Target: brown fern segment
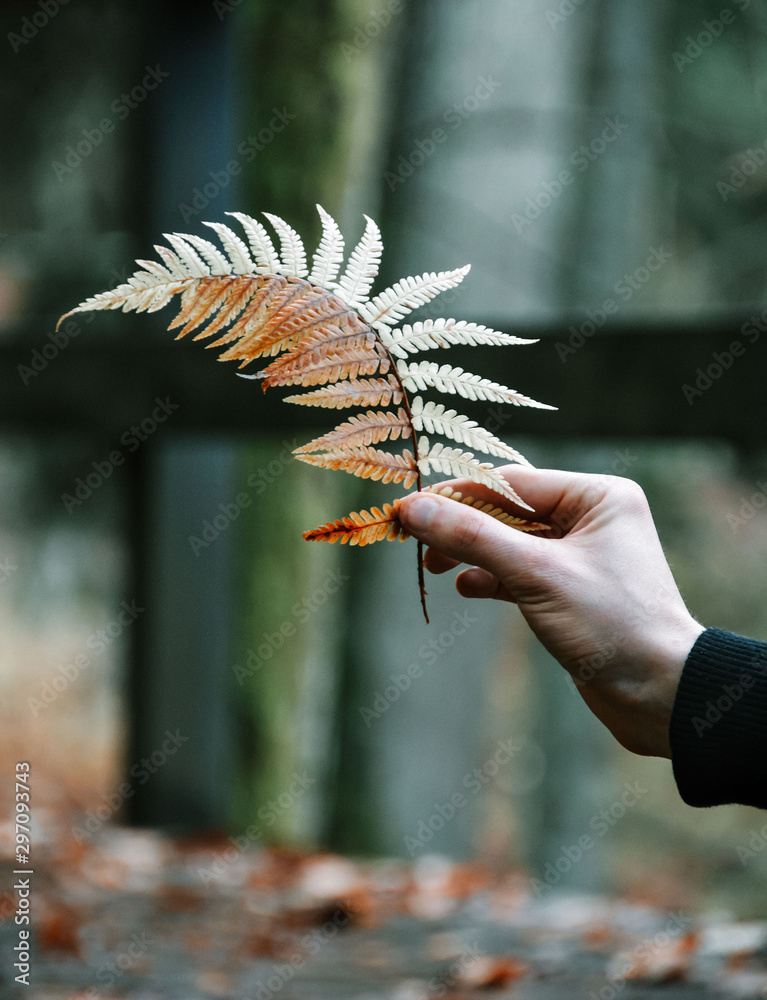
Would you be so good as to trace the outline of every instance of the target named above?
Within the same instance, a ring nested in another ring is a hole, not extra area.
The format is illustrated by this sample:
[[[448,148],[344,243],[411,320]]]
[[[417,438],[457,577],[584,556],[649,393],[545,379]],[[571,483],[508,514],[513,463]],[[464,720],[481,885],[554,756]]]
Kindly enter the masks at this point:
[[[263,371],[258,374],[271,384],[280,384],[275,380],[287,371],[296,373],[310,369],[321,362],[330,353],[339,353],[343,351],[366,352],[368,357],[388,357],[382,349],[377,337],[369,329],[362,333],[356,330],[334,324],[334,318],[330,318],[320,330],[303,336],[292,348],[277,358]]]
[[[238,341],[222,355],[220,361],[241,360],[243,365],[261,356],[274,356],[292,347],[309,335],[313,335],[315,346],[320,347],[335,339],[340,331],[351,336],[367,336],[371,331],[358,315],[333,294],[310,284],[302,279],[273,276],[272,281],[287,281],[287,286],[261,304],[247,308],[240,321],[227,331],[226,342]]]
[[[217,320],[218,310],[225,306],[228,313],[229,303],[233,299],[243,308],[247,308],[249,313],[258,305],[268,301],[288,280],[280,276],[254,275],[225,275],[199,278],[183,295],[180,312],[169,325],[169,330],[184,325],[176,339],[182,338],[212,318],[211,329],[204,329],[195,336],[195,340],[202,339],[221,327]],[[238,326],[244,321],[241,316]],[[229,320],[236,314],[230,313]]]
[[[287,336],[293,335],[297,328],[300,335],[270,366],[270,373],[276,372],[282,365],[290,366],[301,359],[304,365],[311,365],[318,358],[322,358],[330,350],[346,347],[355,348],[366,346],[372,349],[378,341],[370,329],[356,314],[337,310],[332,300],[315,301],[306,314],[281,328]]]
[[[328,292],[315,288],[301,279],[289,277],[287,286],[260,308],[256,309],[240,334],[234,329],[228,332],[227,340],[231,342],[238,338],[231,348],[221,355],[220,360],[242,360],[241,366],[260,356],[273,356],[292,346],[308,331],[319,328],[331,320],[338,322],[341,318],[333,315],[337,310],[331,300],[335,298]],[[338,300],[337,307],[343,306]]]
[[[169,325],[168,330],[183,326],[176,339],[182,338],[208,320],[217,316],[219,309],[231,319],[235,311],[230,311],[232,300],[236,303],[245,302],[256,293],[261,291],[268,282],[266,278],[253,278],[249,276],[224,276],[201,279],[183,293],[180,312]],[[193,339],[199,339],[209,332],[204,330]],[[218,320],[213,318],[211,326],[215,326]]]
[[[304,540],[336,542],[364,545],[384,540],[405,540],[410,537],[399,521],[398,510],[403,498],[398,498],[391,504],[384,504],[383,512],[377,507],[353,513],[343,518],[325,524],[303,533]],[[479,510],[507,525],[523,532],[549,531],[550,526],[542,523],[530,521],[517,517],[490,503],[464,495],[448,486],[431,488],[427,487],[426,491],[435,493]]]
[[[327,408],[340,408],[356,406],[380,406],[397,405],[403,402],[404,395],[396,379],[389,375],[388,379],[357,379],[346,382],[340,382],[308,393],[287,397],[283,401],[303,405],[315,405]]]
[[[400,407],[396,413],[389,411],[376,411],[370,410],[363,414],[357,415],[340,424],[332,431],[293,451],[297,455],[310,452],[339,450],[348,447],[356,447],[376,444],[382,441],[411,437],[413,432],[412,423],[405,410]]]
[[[418,478],[416,461],[412,453],[407,449],[400,455],[366,446],[362,447],[347,447],[341,450],[315,454],[296,454],[296,458],[309,464],[323,468],[346,471],[358,477],[386,483],[403,483],[408,490]]]
[[[340,540],[342,544],[358,545],[362,546],[383,540],[405,540],[410,536],[402,527],[396,515],[396,500],[394,505],[385,503],[382,511],[376,507],[358,512],[354,512],[338,520],[330,522],[303,533],[303,539],[311,541],[323,541],[333,543]]]
[[[549,531],[551,526],[543,523],[532,521],[518,517],[489,502],[464,495],[448,486],[443,487],[426,487],[425,492],[433,492],[474,508],[513,528],[525,532]]]
[[[269,369],[259,374],[263,381],[264,389],[274,386],[300,385],[305,387],[336,382],[345,379],[353,380],[360,376],[368,376],[388,373],[390,366],[390,360],[367,348],[346,348],[335,349],[327,353],[309,368],[303,365],[282,365],[272,375],[268,374]]]
[[[370,329],[358,315],[333,294],[297,277],[256,274],[252,275],[222,275],[197,279],[182,297],[181,309],[168,329],[183,327],[177,337],[181,338],[201,327],[194,340],[206,339],[224,330],[223,335],[206,346],[213,348],[231,345],[221,356],[219,360],[240,360],[243,365],[263,355],[276,355],[310,336],[309,348],[317,352],[301,363],[296,360],[302,355],[287,354],[271,369],[269,385],[295,384],[299,379],[288,380],[288,374],[295,377],[302,368],[310,367],[320,358],[326,358],[329,346],[338,340],[337,352],[343,357],[346,349],[356,352],[363,346],[370,348],[377,342]],[[285,380],[275,378],[278,369],[284,369]],[[367,350],[366,361],[380,352]]]

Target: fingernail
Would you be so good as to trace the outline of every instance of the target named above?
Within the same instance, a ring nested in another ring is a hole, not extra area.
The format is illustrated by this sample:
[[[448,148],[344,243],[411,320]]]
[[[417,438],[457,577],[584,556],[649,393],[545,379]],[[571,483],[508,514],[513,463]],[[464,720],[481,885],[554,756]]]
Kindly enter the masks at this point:
[[[434,499],[424,496],[418,496],[407,505],[405,521],[408,529],[417,532],[423,532],[427,530],[434,514],[435,514],[439,505]]]

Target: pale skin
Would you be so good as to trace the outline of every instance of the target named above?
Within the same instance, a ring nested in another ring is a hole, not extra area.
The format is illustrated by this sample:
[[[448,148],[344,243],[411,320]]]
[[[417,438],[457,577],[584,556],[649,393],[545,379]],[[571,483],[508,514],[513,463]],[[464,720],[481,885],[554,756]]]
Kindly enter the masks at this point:
[[[490,500],[516,514],[553,525],[547,537],[523,533],[469,507],[433,494],[413,493],[400,504],[400,519],[409,532],[427,544],[426,569],[439,574],[463,564],[468,566],[457,575],[456,586],[462,597],[515,602],[538,639],[573,678],[586,704],[625,748],[640,755],[670,757],[669,727],[676,690],[686,658],[703,628],[688,611],[666,561],[644,493],[634,481],[617,477],[580,474],[510,465],[499,470],[519,496],[535,510],[533,514],[466,480],[450,481],[449,485],[465,494]]]

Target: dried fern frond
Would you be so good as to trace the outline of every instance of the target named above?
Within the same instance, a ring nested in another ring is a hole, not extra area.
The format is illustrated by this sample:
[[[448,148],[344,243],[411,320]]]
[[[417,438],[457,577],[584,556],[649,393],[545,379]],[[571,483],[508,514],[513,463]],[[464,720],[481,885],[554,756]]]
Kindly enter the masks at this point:
[[[422,390],[432,387],[444,392],[458,394],[468,399],[507,403],[546,409],[556,408],[536,401],[502,385],[466,372],[461,368],[429,362],[410,364],[399,361],[396,366],[405,389]]]
[[[430,401],[425,403],[421,397],[416,397],[411,408],[412,423],[415,430],[448,437],[475,450],[529,466],[530,464],[521,454],[472,420],[441,404]]]
[[[418,277],[405,278],[370,301],[360,305],[360,316],[373,326],[386,328],[395,326],[397,321],[417,308],[426,304],[437,295],[460,284],[470,269],[470,265],[452,271],[436,273],[427,273]]]
[[[409,536],[400,523],[394,505],[385,503],[382,511],[376,507],[358,512],[354,512],[338,520],[330,522],[303,533],[304,539],[310,541],[324,541],[333,543],[340,540],[342,544],[361,545],[371,544],[381,540],[406,540]]]
[[[432,469],[445,475],[457,478],[468,478],[485,486],[506,497],[521,507],[528,510],[533,509],[522,500],[490,463],[483,463],[474,458],[472,452],[462,452],[460,448],[447,447],[440,442],[431,446],[427,438],[423,437],[418,440],[418,468],[424,475],[428,475]]]
[[[380,331],[381,339],[392,355],[405,359],[410,353],[462,344],[468,346],[505,346],[533,344],[538,340],[525,339],[492,330],[477,324],[451,319],[431,319],[426,321],[404,326],[400,329]]]
[[[334,332],[327,323],[322,334],[310,333],[305,335],[294,347],[277,357],[260,375],[266,386],[276,384],[279,378],[287,371],[297,372],[306,370],[322,363],[329,353],[356,352],[364,349],[370,356],[386,356],[377,344],[375,336],[370,332],[358,333],[339,326]]]
[[[525,532],[534,532],[550,530],[550,525],[520,518],[488,502],[464,495],[448,486],[442,487],[427,487],[425,491],[432,491],[438,494],[472,507],[515,529]]]
[[[363,545],[386,539],[404,541],[410,536],[399,520],[398,509],[403,498],[398,498],[391,504],[384,505],[383,511],[376,507],[351,514],[338,520],[330,522],[303,533],[304,540],[336,542],[340,540],[342,544]],[[479,510],[507,525],[523,532],[547,531],[551,527],[546,524],[522,519],[488,502],[464,495],[448,486],[440,487],[426,487],[424,492],[433,492]]]
[[[389,411],[377,411],[371,410],[358,416],[353,416],[347,421],[339,425],[331,432],[310,442],[294,451],[297,456],[307,452],[331,451],[346,447],[354,447],[379,443],[385,440],[396,440],[401,436],[406,439],[412,435],[415,422],[404,409],[399,408],[396,413]]]
[[[470,267],[405,278],[371,298],[370,293],[378,273],[383,247],[377,223],[366,216],[365,230],[343,269],[345,241],[334,219],[318,205],[323,233],[310,265],[300,235],[282,218],[264,212],[278,238],[279,250],[263,223],[243,213],[229,213],[243,227],[244,239],[223,222],[204,223],[217,234],[221,246],[194,234],[165,234],[169,246],[155,246],[160,261],[138,260],[139,270],[117,287],[89,298],[60,318],[92,310],[155,312],[179,296],[180,310],[168,328],[222,350],[219,361],[238,361],[240,369],[263,357],[273,359],[259,372],[242,376],[260,381],[264,389],[281,386],[320,387],[285,398],[286,402],[334,409],[367,408],[296,451],[296,458],[315,466],[346,471],[360,477],[424,489],[422,478],[432,472],[472,479],[524,508],[530,509],[492,465],[474,458],[474,451],[529,465],[521,454],[465,415],[409,393],[434,389],[473,400],[555,409],[506,387],[449,365],[407,361],[411,354],[458,345],[508,346],[536,343],[465,321],[439,318],[398,327],[402,318],[463,281]],[[307,539],[363,544],[407,536],[396,519],[397,501],[329,523],[304,534]],[[448,495],[523,530],[539,530],[543,527],[446,488]],[[418,544],[418,572],[422,603],[426,616],[422,545]],[[412,447],[397,454],[374,446],[402,439]],[[445,437],[470,450],[430,442],[422,433]]]
[[[400,455],[364,446],[362,447],[347,447],[343,450],[313,454],[297,454],[296,458],[309,464],[325,468],[347,471],[361,478],[397,483],[404,482],[405,488],[410,488],[418,477],[418,466],[412,453],[406,450]]]
[[[334,384],[320,390],[293,396],[285,397],[284,401],[301,405],[315,405],[327,408],[341,408],[353,406],[380,406],[397,405],[403,402],[405,397],[400,384],[396,379],[390,376],[388,380],[380,379],[357,379],[347,382]]]
[[[359,375],[368,376],[388,372],[390,365],[389,359],[378,356],[364,347],[352,348],[345,347],[336,349],[310,365],[302,364],[281,366],[269,374],[267,369],[261,376],[265,388],[276,386],[300,385],[305,387],[337,382],[344,379],[355,380]]]

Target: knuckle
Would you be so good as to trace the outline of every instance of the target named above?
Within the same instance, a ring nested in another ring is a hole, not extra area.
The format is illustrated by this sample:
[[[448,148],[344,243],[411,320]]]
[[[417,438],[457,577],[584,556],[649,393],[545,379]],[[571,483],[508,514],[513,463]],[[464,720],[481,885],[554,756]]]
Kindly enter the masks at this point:
[[[453,540],[457,549],[462,553],[470,552],[480,546],[483,540],[485,531],[484,519],[478,512],[467,511],[455,522]]]
[[[646,511],[649,507],[644,491],[638,483],[630,479],[609,475],[606,479],[606,488],[612,498],[618,502],[630,513],[637,513]]]

